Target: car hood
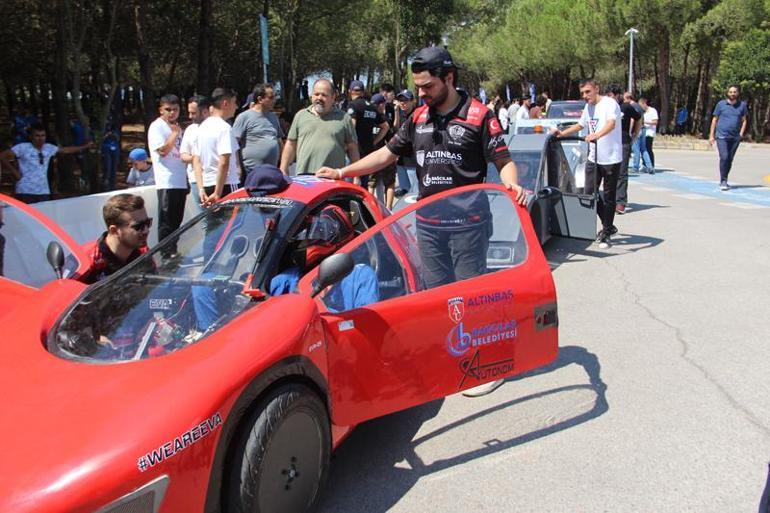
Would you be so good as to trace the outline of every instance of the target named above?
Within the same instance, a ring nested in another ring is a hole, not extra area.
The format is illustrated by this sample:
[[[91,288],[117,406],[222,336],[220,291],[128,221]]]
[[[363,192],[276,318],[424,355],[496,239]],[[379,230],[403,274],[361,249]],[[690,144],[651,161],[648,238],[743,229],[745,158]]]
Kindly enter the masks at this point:
[[[0,430],[0,440],[4,441],[0,463],[0,511],[27,512],[92,511],[157,477],[162,468],[141,472],[137,467],[140,458],[216,415],[225,421],[227,412],[210,410],[227,403],[226,399],[244,382],[217,379],[223,369],[254,368],[276,360],[286,348],[277,343],[261,344],[250,362],[244,362],[244,322],[255,322],[240,316],[215,334],[190,347],[163,357],[119,364],[90,364],[63,359],[48,352],[44,343],[45,325],[51,325],[62,309],[59,305],[68,304],[83,290],[83,284],[62,280],[56,286],[60,288],[46,299],[28,305],[6,324],[5,337],[0,343],[0,386],[6,393]],[[173,463],[179,465],[184,458],[197,458],[197,463],[186,465],[200,468],[203,448],[178,454]],[[288,327],[271,331],[271,339],[278,341],[287,336]],[[267,310],[271,322],[277,322],[280,304]],[[222,430],[218,428],[206,441],[213,444]],[[293,303],[283,305],[284,319],[287,310],[298,306]],[[301,333],[307,324],[290,328]],[[40,290],[51,292],[51,286]]]

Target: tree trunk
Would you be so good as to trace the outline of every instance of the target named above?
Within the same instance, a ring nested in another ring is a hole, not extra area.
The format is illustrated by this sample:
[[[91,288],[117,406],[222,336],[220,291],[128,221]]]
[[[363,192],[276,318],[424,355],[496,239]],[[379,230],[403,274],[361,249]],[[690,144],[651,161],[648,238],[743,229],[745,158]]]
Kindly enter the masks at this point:
[[[658,127],[659,132],[663,134],[668,132],[670,104],[670,96],[671,92],[670,83],[670,36],[667,28],[659,31],[657,48],[658,52],[658,79],[660,103],[660,107]]]
[[[69,122],[69,108],[67,100],[67,58],[65,49],[66,43],[66,27],[60,23],[56,26],[53,76],[51,85],[55,125],[55,131],[57,138],[57,143],[61,146],[72,144],[71,134]],[[55,184],[51,184],[53,189],[57,188],[61,192],[70,192],[74,190],[74,165],[73,158],[69,155],[61,155],[57,157],[58,165],[58,171]],[[57,19],[63,19],[65,9],[64,0],[57,0],[56,5],[56,11]]]
[[[211,91],[210,70],[211,44],[211,21],[213,13],[213,0],[201,0],[200,5],[200,14],[198,38],[197,89],[198,94],[210,95]]]
[[[145,126],[145,135],[150,124],[157,116],[157,112],[155,106],[155,92],[153,88],[152,73],[152,64],[143,29],[147,26],[143,0],[135,0],[133,8],[137,40],[138,60],[140,72],[140,86],[143,93],[142,102],[143,117]]]

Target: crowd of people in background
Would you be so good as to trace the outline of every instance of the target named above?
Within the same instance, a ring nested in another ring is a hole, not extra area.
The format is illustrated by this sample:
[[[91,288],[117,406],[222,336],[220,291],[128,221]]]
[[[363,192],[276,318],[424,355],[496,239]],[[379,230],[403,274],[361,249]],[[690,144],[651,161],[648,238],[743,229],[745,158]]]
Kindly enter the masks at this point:
[[[180,121],[181,100],[171,93],[159,99],[159,116],[147,129],[147,147],[134,147],[128,154],[125,183],[132,187],[155,186],[158,192],[158,236],[162,238],[180,226],[189,190],[195,204],[203,208],[240,186],[251,170],[263,165],[275,166],[285,174],[310,174],[325,166],[336,168],[355,162],[387,144],[422,101],[408,88],[397,93],[393,85],[384,82],[371,96],[363,82],[353,79],[343,94],[330,80],[322,78],[312,83],[312,94],[305,95],[309,105],[295,114],[285,111],[275,114],[276,90],[272,84],[257,84],[240,106],[234,91],[218,87],[211,96],[195,95],[186,102],[186,124]],[[73,146],[58,146],[46,142],[46,128],[24,108],[12,119],[14,147],[0,154],[0,166],[14,175],[16,197],[30,203],[52,199],[48,165],[56,154],[71,154],[82,160],[83,150],[94,149],[94,143],[86,140],[86,127],[77,119],[71,120]],[[649,100],[611,86],[605,93],[620,104],[623,122],[622,139],[623,162],[617,180],[617,213],[624,214],[627,204],[628,173],[655,173],[654,141],[659,131],[659,113]],[[728,190],[727,179],[738,145],[746,130],[747,110],[737,87],[732,87],[714,110],[710,139],[720,154],[720,188]],[[417,189],[417,163],[412,156],[400,156],[397,162],[374,176],[355,177],[354,182],[377,193],[391,209],[396,198]],[[538,95],[531,93],[505,101],[499,96],[490,97],[485,106],[495,114],[504,133],[514,133],[518,122],[547,117],[552,101],[547,91]],[[101,144],[101,190],[116,190],[121,162],[121,129],[108,121]],[[690,113],[682,104],[676,109],[674,134],[682,134]]]

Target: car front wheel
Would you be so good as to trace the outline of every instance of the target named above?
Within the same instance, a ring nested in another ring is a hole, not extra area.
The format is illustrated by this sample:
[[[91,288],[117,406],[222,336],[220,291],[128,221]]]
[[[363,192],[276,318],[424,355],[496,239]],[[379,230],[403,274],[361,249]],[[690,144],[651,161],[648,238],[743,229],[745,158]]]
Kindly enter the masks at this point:
[[[315,510],[328,473],[331,446],[329,418],[325,406],[317,395],[308,387],[297,384],[278,387],[264,398],[248,423],[248,430],[241,436],[232,460],[234,466],[229,485],[229,511],[241,513],[302,513]]]

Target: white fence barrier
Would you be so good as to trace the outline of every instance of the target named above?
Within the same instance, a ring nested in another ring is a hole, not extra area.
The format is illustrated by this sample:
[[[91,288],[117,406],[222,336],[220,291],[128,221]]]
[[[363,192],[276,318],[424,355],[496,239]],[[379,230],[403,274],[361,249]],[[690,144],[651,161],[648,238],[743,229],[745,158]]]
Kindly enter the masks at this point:
[[[157,194],[155,186],[145,186],[76,197],[36,203],[32,205],[60,226],[79,243],[83,244],[99,237],[106,229],[102,215],[102,207],[108,198],[119,193],[131,193],[143,197],[148,216],[153,217],[154,221],[148,240],[148,245],[152,248],[157,242],[158,213],[157,208]],[[199,207],[195,205],[192,196],[188,193],[183,223],[199,213]]]

